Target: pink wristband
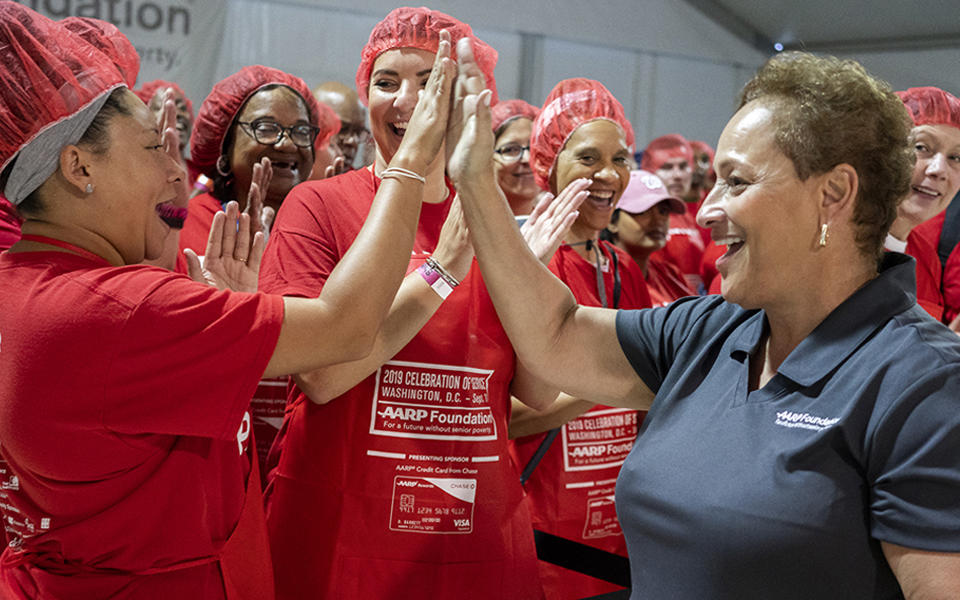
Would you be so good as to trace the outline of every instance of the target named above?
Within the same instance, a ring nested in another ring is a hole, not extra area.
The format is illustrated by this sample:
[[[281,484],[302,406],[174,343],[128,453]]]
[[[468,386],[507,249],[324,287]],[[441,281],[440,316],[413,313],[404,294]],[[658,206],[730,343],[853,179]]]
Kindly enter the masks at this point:
[[[416,270],[421,276],[442,299],[446,299],[454,289],[443,279],[439,272],[426,263],[422,263]]]

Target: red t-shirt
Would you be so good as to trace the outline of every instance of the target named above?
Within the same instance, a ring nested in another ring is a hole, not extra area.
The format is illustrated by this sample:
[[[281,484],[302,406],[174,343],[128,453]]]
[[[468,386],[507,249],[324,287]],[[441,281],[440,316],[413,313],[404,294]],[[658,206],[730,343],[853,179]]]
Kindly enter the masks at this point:
[[[267,492],[267,518],[276,573],[278,598],[386,598],[541,599],[530,517],[507,448],[507,423],[515,357],[475,265],[468,275],[406,347],[346,394],[320,407],[294,389],[270,460],[274,467]],[[309,181],[294,188],[282,205],[270,237],[259,281],[263,290],[290,295],[317,296],[334,266],[352,243],[368,213],[379,181],[366,168],[321,181]],[[445,203],[423,205],[409,270],[416,268],[435,247],[453,195]]]
[[[727,250],[727,246],[723,245],[718,245],[711,240],[707,245],[704,251],[701,261],[701,274],[703,281],[705,287],[710,294],[719,294],[720,290],[721,278],[716,266],[716,262]]]
[[[937,251],[946,213],[944,211],[913,229],[909,235],[906,253],[916,258],[917,299],[919,304],[936,319],[948,323],[956,316],[960,301],[960,297],[952,304],[952,308],[944,309],[948,302],[944,295],[947,288],[960,288],[960,270],[954,266],[960,258],[960,253],[955,248],[947,262],[948,269],[943,269]],[[949,272],[949,277],[943,278]]]
[[[0,194],[0,251],[8,249],[20,239],[21,222],[22,222],[11,203],[4,197]]]
[[[208,193],[202,193],[190,199],[188,207],[188,215],[180,234],[179,246],[181,255],[184,248],[189,248],[195,251],[199,256],[204,256],[210,229],[215,214],[222,209],[220,201]]]
[[[269,555],[236,553],[234,530],[252,535],[245,543],[267,547],[259,486],[246,487],[250,470],[248,400],[275,347],[284,315],[281,297],[221,292],[159,268],[143,266],[109,267],[105,262],[62,252],[0,254],[0,345],[0,443],[9,468],[0,487],[1,505],[11,542],[0,560],[1,597],[166,598],[176,597],[259,598],[271,592]]]
[[[683,275],[675,265],[659,255],[653,255],[648,260],[646,282],[651,298],[652,306],[665,306],[680,298],[697,294],[690,287]]]
[[[689,211],[678,215],[671,215],[667,242],[663,249],[656,251],[654,255],[661,254],[676,265],[686,279],[691,288],[699,292],[703,284],[701,277],[701,261],[704,250],[704,240],[703,235],[695,220],[695,211],[692,215]]]
[[[627,555],[625,542],[617,519],[613,500],[615,483],[620,468],[636,437],[642,418],[636,411],[597,405],[573,421],[564,425],[526,483],[525,488],[533,516],[534,527],[542,531],[623,556]],[[612,254],[616,254],[622,292],[617,308],[632,309],[649,307],[651,303],[642,271],[629,254],[603,241],[600,245],[608,267],[602,271],[608,304],[612,305],[614,281]],[[579,304],[600,307],[596,267],[581,257],[573,248],[563,245],[549,263],[550,270],[570,288]],[[546,562],[540,561],[540,576],[546,597],[552,600],[577,599],[612,592],[623,588]],[[519,438],[510,442],[518,470],[523,470],[548,434],[541,433]]]

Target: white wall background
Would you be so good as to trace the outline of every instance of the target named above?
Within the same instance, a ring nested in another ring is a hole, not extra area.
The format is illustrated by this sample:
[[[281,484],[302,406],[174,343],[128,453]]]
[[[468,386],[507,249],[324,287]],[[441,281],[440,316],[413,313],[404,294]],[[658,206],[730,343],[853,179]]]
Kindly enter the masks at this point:
[[[739,89],[766,57],[748,46],[680,0],[602,0],[594,3],[569,0],[488,0],[484,1],[442,0],[429,5],[471,24],[478,36],[500,52],[495,74],[501,99],[520,97],[538,106],[557,82],[568,77],[587,77],[601,81],[621,101],[634,128],[640,148],[652,137],[675,131],[714,144],[734,108]],[[373,26],[399,3],[383,0],[368,0],[361,6],[349,0],[228,0],[225,32],[215,71],[218,80],[245,65],[258,63],[284,69],[303,78],[310,85],[336,79],[352,85],[361,50]],[[197,102],[208,90],[187,90]]]

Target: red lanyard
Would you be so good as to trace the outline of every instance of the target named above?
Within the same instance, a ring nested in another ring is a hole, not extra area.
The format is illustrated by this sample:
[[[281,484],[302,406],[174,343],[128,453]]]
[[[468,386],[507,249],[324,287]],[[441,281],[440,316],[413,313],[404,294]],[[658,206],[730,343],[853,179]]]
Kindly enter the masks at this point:
[[[31,234],[24,234],[20,237],[23,240],[36,242],[58,247],[81,256],[90,260],[97,262],[101,262],[109,266],[113,266],[106,259],[87,250],[70,243],[60,240],[44,236]]]

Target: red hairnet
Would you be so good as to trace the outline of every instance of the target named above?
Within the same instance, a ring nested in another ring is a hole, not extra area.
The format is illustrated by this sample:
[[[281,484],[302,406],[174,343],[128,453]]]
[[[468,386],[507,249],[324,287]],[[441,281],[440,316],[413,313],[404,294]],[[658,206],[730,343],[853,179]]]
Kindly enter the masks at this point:
[[[495,132],[508,121],[521,117],[527,118],[532,121],[536,119],[539,114],[540,109],[520,99],[514,99],[499,102],[491,107],[492,127],[493,131]]]
[[[915,126],[926,125],[947,125],[960,129],[960,99],[947,92],[935,87],[921,87],[917,88],[910,88],[906,91],[896,92],[906,106]]]
[[[247,100],[263,87],[270,85],[282,85],[290,88],[299,95],[306,105],[310,123],[319,127],[320,106],[302,79],[279,70],[261,65],[245,66],[239,71],[216,84],[199,109],[190,140],[191,158],[196,167],[209,176],[213,176],[217,159],[224,151],[223,144],[228,131]]]
[[[549,182],[557,157],[569,138],[579,126],[596,119],[606,119],[618,125],[625,134],[627,146],[632,150],[634,142],[634,132],[624,113],[622,106],[602,84],[591,79],[576,78],[564,80],[557,84],[547,97],[543,108],[534,123],[530,144],[530,163],[537,183],[543,190],[549,190]]]
[[[693,152],[690,143],[682,136],[678,134],[669,134],[653,139],[643,151],[640,168],[652,172],[656,171],[668,160],[675,158],[681,158],[686,159],[692,170],[695,166]]]
[[[183,98],[183,99],[192,122],[195,116],[192,102],[175,82],[158,79],[143,84],[139,89],[133,91],[144,103],[148,105],[158,91],[162,89],[171,88],[175,93]]]
[[[449,31],[453,45],[451,57],[456,58],[456,43],[460,38],[467,37],[472,41],[472,48],[476,61],[485,77],[487,88],[493,92],[492,102],[496,103],[498,99],[494,76],[498,53],[494,49],[475,36],[470,26],[444,13],[426,8],[401,7],[393,10],[372,30],[368,42],[362,50],[360,63],[356,77],[357,90],[362,103],[368,105],[368,88],[374,62],[379,55],[389,50],[401,48],[414,48],[436,53],[439,45],[439,32],[444,29]]]
[[[113,59],[85,40],[57,23],[18,3],[5,2],[0,5],[0,169],[4,168],[18,152],[46,128],[77,113],[108,92],[124,84],[124,80]]]
[[[327,147],[333,136],[340,131],[342,124],[337,114],[330,106],[318,101],[318,121],[317,126],[320,130],[315,142],[315,148],[319,150]]]
[[[140,59],[135,48],[125,35],[113,24],[99,19],[80,17],[68,17],[58,23],[79,36],[111,58],[123,77],[127,87],[132,89],[138,76],[140,65]]]

